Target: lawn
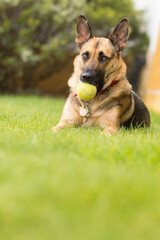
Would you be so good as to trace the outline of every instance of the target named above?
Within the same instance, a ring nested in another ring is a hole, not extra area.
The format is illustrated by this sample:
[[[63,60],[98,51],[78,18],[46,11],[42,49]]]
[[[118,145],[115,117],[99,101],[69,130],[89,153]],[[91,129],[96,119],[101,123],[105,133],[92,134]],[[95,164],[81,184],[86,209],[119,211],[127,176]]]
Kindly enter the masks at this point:
[[[59,120],[65,100],[30,96],[0,96],[0,219],[0,239],[5,240],[143,240],[160,239],[160,139],[159,135],[160,129],[160,116],[152,112],[152,125],[150,130],[128,130],[121,129],[117,135],[111,137],[101,136],[99,128],[91,128],[87,129],[79,128],[64,129],[56,134],[52,133],[51,129]]]

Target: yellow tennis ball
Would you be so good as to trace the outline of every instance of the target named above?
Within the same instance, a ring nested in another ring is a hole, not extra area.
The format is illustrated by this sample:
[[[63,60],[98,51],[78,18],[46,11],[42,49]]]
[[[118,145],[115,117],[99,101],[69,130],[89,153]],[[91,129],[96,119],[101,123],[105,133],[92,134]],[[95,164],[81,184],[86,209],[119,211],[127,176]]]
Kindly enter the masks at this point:
[[[88,101],[94,98],[97,92],[97,90],[96,86],[86,83],[82,82],[80,82],[77,87],[77,94],[80,99],[86,101]]]

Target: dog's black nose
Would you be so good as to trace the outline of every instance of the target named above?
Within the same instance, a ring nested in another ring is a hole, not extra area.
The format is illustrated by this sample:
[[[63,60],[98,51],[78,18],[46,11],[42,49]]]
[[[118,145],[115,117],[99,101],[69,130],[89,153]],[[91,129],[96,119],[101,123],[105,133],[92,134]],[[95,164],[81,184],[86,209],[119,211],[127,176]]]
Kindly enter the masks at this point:
[[[82,73],[82,79],[85,81],[90,81],[92,79],[92,75],[91,72],[86,72]]]

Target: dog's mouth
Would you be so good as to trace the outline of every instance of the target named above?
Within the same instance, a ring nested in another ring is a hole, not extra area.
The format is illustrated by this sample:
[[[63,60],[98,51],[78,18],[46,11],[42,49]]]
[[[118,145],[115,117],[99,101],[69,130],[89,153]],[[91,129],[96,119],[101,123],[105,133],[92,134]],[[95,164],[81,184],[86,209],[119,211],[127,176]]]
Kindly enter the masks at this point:
[[[83,72],[80,76],[80,81],[85,82],[83,83],[88,83],[92,85],[96,86],[97,90],[97,93],[102,90],[104,83],[104,75],[99,73],[100,74],[91,75],[90,72]]]
[[[96,86],[97,90],[97,93],[101,91],[103,87],[104,83],[103,81],[99,81],[98,83],[93,82],[89,82],[81,80],[83,82],[88,83],[92,85]]]
[[[98,83],[96,87],[97,87],[97,93],[101,91],[103,87],[103,82],[102,81]]]

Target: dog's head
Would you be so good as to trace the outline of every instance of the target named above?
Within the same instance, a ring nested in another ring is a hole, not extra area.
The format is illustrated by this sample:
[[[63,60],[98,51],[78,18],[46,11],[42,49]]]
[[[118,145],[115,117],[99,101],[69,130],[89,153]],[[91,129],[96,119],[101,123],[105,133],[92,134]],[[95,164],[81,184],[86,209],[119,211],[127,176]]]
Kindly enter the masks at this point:
[[[99,92],[107,81],[109,75],[116,71],[120,66],[121,61],[120,60],[120,52],[125,48],[129,33],[128,28],[128,19],[126,18],[122,19],[117,25],[113,31],[108,38],[100,38],[94,37],[92,30],[87,19],[83,16],[79,16],[77,20],[76,33],[76,42],[79,46],[80,54],[79,62],[81,70],[80,79],[82,82],[86,82],[97,86],[97,89]]]

